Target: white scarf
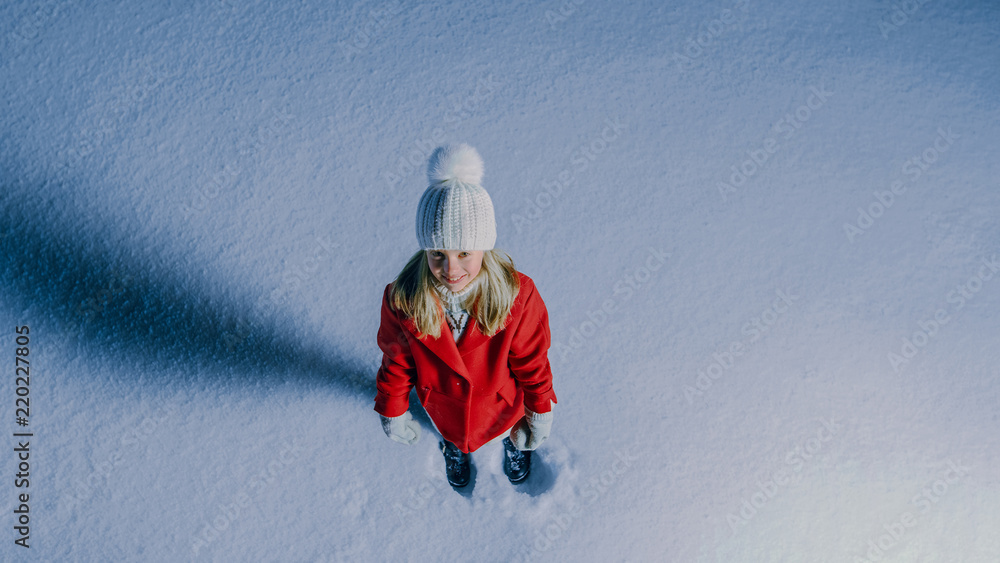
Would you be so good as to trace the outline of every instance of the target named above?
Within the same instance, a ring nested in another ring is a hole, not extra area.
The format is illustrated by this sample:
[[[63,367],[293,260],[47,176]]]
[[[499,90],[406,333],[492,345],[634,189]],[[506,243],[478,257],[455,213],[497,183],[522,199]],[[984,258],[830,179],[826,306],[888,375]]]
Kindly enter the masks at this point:
[[[463,305],[467,297],[475,290],[475,286],[479,283],[480,276],[477,275],[466,287],[457,292],[453,292],[444,285],[436,281],[432,284],[441,298],[443,308],[445,311],[446,319],[452,332],[456,344],[463,333],[469,318],[469,312]]]

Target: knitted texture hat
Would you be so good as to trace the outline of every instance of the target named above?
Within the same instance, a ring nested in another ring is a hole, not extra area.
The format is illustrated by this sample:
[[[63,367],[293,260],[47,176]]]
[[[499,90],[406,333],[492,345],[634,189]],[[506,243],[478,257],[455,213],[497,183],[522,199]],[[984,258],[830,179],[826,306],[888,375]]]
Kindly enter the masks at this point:
[[[483,173],[482,159],[475,149],[466,144],[439,146],[430,157],[428,167],[429,184],[419,201],[416,219],[416,235],[422,249],[471,250],[489,250],[494,248],[496,237],[496,225],[493,205],[490,196],[480,184]]]

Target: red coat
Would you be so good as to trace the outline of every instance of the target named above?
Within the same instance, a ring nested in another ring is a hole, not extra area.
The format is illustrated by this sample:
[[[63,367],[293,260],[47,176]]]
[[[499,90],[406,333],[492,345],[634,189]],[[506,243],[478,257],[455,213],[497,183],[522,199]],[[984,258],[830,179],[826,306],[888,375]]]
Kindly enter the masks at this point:
[[[386,417],[400,416],[409,408],[409,391],[415,386],[419,400],[443,437],[465,452],[472,452],[507,430],[523,416],[525,407],[535,412],[549,412],[556,399],[552,385],[552,374],[547,355],[551,340],[546,308],[531,279],[518,271],[521,284],[505,327],[491,337],[485,336],[472,315],[457,345],[442,312],[441,336],[435,339],[426,334],[418,340],[414,322],[392,307],[389,299],[392,282],[384,290],[377,342],[384,355],[376,379],[375,410]]]

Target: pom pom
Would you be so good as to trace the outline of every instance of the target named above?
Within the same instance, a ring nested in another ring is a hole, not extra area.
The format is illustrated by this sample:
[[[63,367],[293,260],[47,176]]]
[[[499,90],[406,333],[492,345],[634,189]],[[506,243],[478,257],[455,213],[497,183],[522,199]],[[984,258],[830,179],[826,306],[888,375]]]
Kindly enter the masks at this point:
[[[452,180],[464,183],[480,185],[483,174],[483,162],[477,151],[472,147],[464,143],[462,144],[438,147],[430,157],[428,168],[428,177],[431,185]]]

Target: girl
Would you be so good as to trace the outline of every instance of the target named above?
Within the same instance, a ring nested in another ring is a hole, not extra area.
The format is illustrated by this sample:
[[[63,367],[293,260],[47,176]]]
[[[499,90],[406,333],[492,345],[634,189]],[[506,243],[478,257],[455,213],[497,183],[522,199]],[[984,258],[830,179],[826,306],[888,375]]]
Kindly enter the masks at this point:
[[[375,407],[387,437],[408,445],[418,441],[421,429],[408,410],[410,389],[416,387],[417,396],[442,438],[440,446],[445,458],[447,479],[454,488],[469,483],[471,452],[502,437],[505,451],[503,470],[512,484],[521,482],[529,475],[531,454],[549,435],[552,421],[552,406],[556,401],[547,353],[550,343],[547,310],[531,278],[517,271],[510,256],[494,248],[496,229],[492,200],[481,186],[482,160],[473,147],[463,144],[436,148],[428,165],[429,184],[418,205],[416,232],[421,249],[413,255],[394,281],[385,287],[377,342],[384,355],[376,379]]]

